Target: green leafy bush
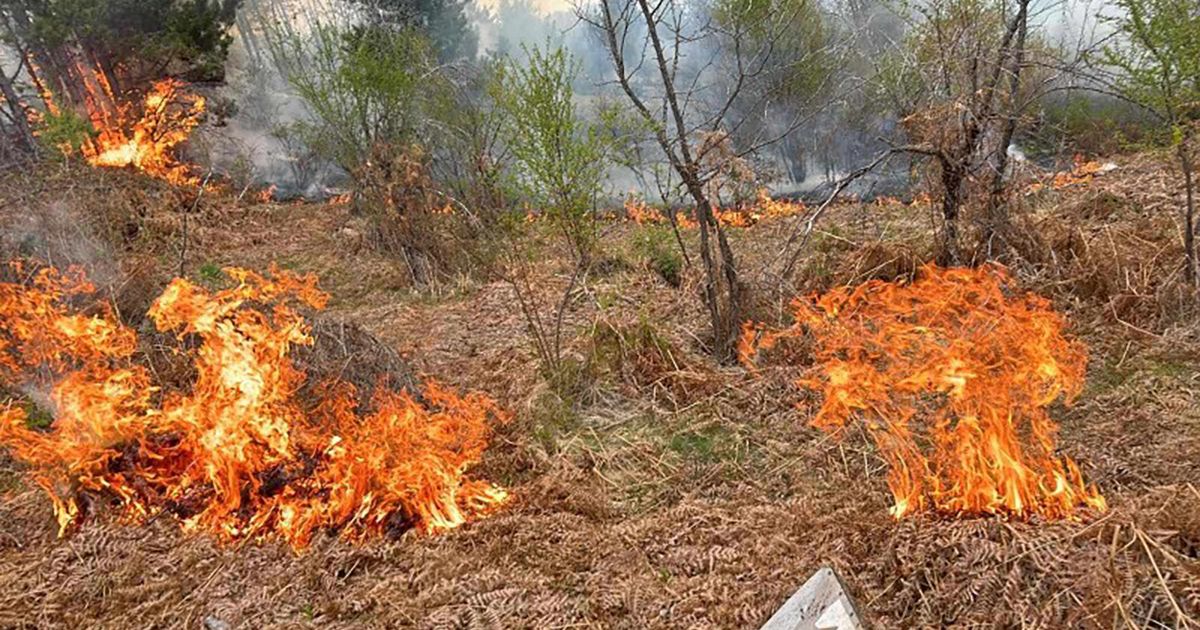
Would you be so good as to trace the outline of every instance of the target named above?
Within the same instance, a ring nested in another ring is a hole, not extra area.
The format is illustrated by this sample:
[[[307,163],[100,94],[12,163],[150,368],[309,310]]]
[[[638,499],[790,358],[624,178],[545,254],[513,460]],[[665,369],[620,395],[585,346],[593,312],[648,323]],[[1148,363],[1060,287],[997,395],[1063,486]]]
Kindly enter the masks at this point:
[[[646,261],[647,266],[673,287],[679,288],[682,278],[683,260],[675,241],[671,230],[668,226],[648,225],[641,227],[635,235],[634,240],[634,251],[639,257]]]
[[[52,156],[75,153],[79,151],[84,143],[90,139],[95,133],[91,123],[85,118],[70,109],[62,109],[56,113],[47,112],[37,130],[38,140],[48,149],[47,154]]]

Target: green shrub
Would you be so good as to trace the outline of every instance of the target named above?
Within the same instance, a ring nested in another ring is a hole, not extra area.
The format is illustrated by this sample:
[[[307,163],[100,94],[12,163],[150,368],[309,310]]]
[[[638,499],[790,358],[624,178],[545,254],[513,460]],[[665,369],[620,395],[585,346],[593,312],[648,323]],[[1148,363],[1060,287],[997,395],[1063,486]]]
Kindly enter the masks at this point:
[[[40,142],[51,151],[46,152],[51,155],[71,154],[80,151],[83,144],[92,138],[95,132],[90,122],[85,118],[70,109],[62,109],[57,113],[47,112],[37,130],[37,135]]]
[[[640,258],[644,259],[648,267],[655,272],[672,287],[678,288],[681,283],[683,264],[683,260],[671,229],[666,226],[648,225],[640,228],[634,238],[634,251]]]
[[[202,282],[210,286],[219,286],[223,281],[224,277],[223,272],[220,266],[212,262],[208,262],[201,265],[198,270],[198,276]]]
[[[25,420],[26,426],[31,429],[44,431],[48,430],[52,427],[54,420],[53,415],[48,411],[35,404],[30,402],[23,405],[26,417]]]
[[[1033,155],[1054,155],[1066,147],[1070,152],[1088,155],[1110,155],[1130,148],[1162,140],[1155,137],[1154,121],[1134,106],[1118,99],[1073,94],[1066,97],[1050,99],[1043,105],[1044,117],[1041,130],[1032,141],[1029,147]]]

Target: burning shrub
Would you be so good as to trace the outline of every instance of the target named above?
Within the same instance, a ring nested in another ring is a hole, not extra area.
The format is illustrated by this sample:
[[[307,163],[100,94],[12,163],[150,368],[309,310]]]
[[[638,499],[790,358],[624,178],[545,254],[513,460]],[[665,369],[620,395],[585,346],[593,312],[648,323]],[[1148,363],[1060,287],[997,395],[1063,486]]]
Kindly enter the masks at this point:
[[[192,132],[200,123],[206,108],[205,98],[183,92],[184,85],[178,81],[169,79],[157,82],[145,97],[140,113],[135,113],[132,104],[122,104],[113,114],[100,107],[89,107],[89,115],[97,133],[96,138],[83,145],[83,154],[93,166],[118,167],[131,167],[176,184],[194,184],[200,181],[189,173],[189,166],[179,163],[172,154],[176,147],[188,139]],[[100,82],[109,100],[115,101],[111,88],[104,82]],[[92,103],[100,97],[94,95],[88,102]]]
[[[10,400],[0,407],[0,443],[29,466],[32,478],[50,495],[62,533],[83,517],[88,495],[112,495],[132,520],[167,511],[181,517],[185,530],[202,530],[230,539],[277,535],[302,548],[320,529],[337,529],[348,539],[415,529],[428,533],[450,529],[505,502],[505,491],[463,475],[486,448],[490,420],[503,417],[493,401],[479,394],[461,396],[430,382],[421,394],[378,389],[368,409],[360,412],[354,386],[333,380],[316,387],[316,404],[304,405],[296,397],[308,378],[290,360],[293,348],[312,344],[311,329],[295,308],[323,306],[327,297],[316,288],[316,279],[273,270],[270,277],[239,269],[226,270],[236,286],[212,293],[181,278],[170,283],[148,313],[158,329],[178,336],[196,371],[189,391],[159,388],[147,369],[133,360],[139,339],[103,305],[88,313],[72,305],[94,291],[81,272],[44,269],[29,275],[26,282],[0,283],[0,382],[17,389],[46,392],[55,420],[47,431],[30,430],[23,409]]]
[[[63,110],[56,104],[55,95],[45,88],[43,97],[47,108],[46,125],[39,131],[44,141],[55,146],[68,156],[78,149],[92,166],[117,168],[132,167],[147,174],[175,184],[196,184],[200,181],[191,174],[189,166],[178,161],[174,155],[176,148],[187,140],[203,118],[206,110],[206,99],[189,92],[185,84],[175,79],[166,79],[156,82],[147,91],[141,103],[126,101],[126,95],[117,95],[107,74],[80,64],[74,71],[80,75],[84,94],[82,103],[87,115],[86,123],[72,110]]]
[[[896,518],[923,510],[952,515],[1002,514],[1020,517],[1070,518],[1080,505],[1105,510],[1105,502],[1094,486],[1086,486],[1074,461],[1056,454],[1056,426],[1045,408],[1061,396],[1069,403],[1082,389],[1086,357],[1084,346],[1063,336],[1064,321],[1042,297],[1015,292],[1005,271],[996,265],[975,269],[942,269],[926,265],[915,282],[904,284],[873,281],[793,302],[797,322],[791,329],[765,332],[757,344],[752,336],[761,330],[749,325],[741,351],[745,358],[783,338],[811,336],[815,364],[796,381],[803,388],[823,393],[824,399],[812,423],[825,430],[839,430],[853,419],[862,420],[890,468],[887,481],[896,502],[890,510]]]

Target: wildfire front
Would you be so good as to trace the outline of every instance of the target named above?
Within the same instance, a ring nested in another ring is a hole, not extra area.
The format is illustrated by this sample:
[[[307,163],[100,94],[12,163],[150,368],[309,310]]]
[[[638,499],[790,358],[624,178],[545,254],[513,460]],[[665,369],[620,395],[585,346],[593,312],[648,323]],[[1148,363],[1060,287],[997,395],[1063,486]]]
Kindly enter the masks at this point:
[[[1042,297],[1016,292],[1004,268],[948,269],[926,266],[911,284],[871,281],[856,287],[843,287],[793,303],[796,324],[788,330],[763,332],[762,327],[747,326],[740,349],[745,360],[787,338],[811,339],[813,364],[796,382],[801,388],[821,393],[823,399],[811,424],[835,432],[856,419],[864,423],[889,468],[888,483],[894,502],[890,512],[897,518],[922,512],[964,516],[994,514],[1023,518],[1035,515],[1050,519],[1072,518],[1078,507],[1106,510],[1106,502],[1094,486],[1086,485],[1075,462],[1056,453],[1056,426],[1046,408],[1061,396],[1069,404],[1082,389],[1086,355],[1084,346],[1063,336],[1065,322]]]
[[[171,282],[148,313],[156,328],[180,341],[173,350],[191,360],[193,380],[184,386],[161,382],[138,358],[139,335],[118,321],[110,308],[91,299],[95,289],[79,270],[31,269],[14,263],[15,282],[0,282],[0,385],[52,410],[54,420],[45,428],[32,427],[29,407],[12,398],[0,405],[0,440],[51,498],[62,534],[85,518],[90,499],[110,496],[133,522],[164,512],[180,517],[184,530],[210,532],[225,540],[279,536],[298,548],[308,545],[318,531],[334,530],[350,540],[416,529],[427,534],[444,531],[496,509],[508,499],[505,490],[464,475],[486,449],[490,423],[506,418],[491,399],[479,394],[461,395],[430,381],[420,393],[380,388],[368,410],[358,410],[354,386],[334,379],[305,388],[308,377],[289,356],[294,347],[313,343],[300,307],[322,308],[328,298],[316,288],[316,278],[274,270],[266,276],[240,269],[227,269],[231,287],[212,292],[181,278]],[[311,401],[300,394],[301,390],[318,392]]]

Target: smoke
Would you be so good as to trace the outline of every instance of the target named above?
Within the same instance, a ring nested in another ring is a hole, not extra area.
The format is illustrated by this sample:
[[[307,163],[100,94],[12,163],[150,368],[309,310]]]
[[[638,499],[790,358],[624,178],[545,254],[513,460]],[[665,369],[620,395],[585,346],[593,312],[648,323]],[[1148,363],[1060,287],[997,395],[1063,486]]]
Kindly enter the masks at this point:
[[[297,126],[310,120],[306,104],[292,90],[271,45],[272,30],[285,23],[292,32],[302,36],[316,20],[329,19],[337,15],[336,0],[252,0],[243,3],[238,13],[233,42],[226,61],[226,81],[217,91],[218,98],[233,105],[234,113],[211,127],[198,142],[210,167],[244,187],[275,186],[277,198],[324,198],[345,181],[345,174],[312,151],[297,134]]]
[[[898,138],[898,121],[872,99],[866,87],[882,61],[905,44],[906,17],[885,0],[827,0],[817,5],[831,74],[811,93],[761,109],[734,110],[735,117],[752,121],[735,133],[735,141],[747,146],[764,136],[782,135],[755,153],[754,168],[775,193],[799,195],[821,193],[846,173],[870,161],[886,145],[880,138]],[[253,186],[275,185],[281,195],[324,196],[329,189],[345,184],[345,174],[315,156],[296,136],[294,125],[308,120],[304,103],[294,95],[271,53],[265,35],[273,19],[289,15],[302,30],[306,19],[324,19],[337,12],[342,0],[247,0],[239,10],[236,33],[227,64],[227,82],[219,94],[237,103],[236,113],[206,134],[207,158],[216,170]],[[523,60],[525,46],[565,46],[579,62],[581,71],[576,87],[581,111],[596,111],[596,103],[609,98],[624,103],[624,95],[615,87],[611,57],[595,32],[577,18],[576,11],[594,8],[594,2],[576,7],[563,0],[481,0],[468,12],[479,35],[480,56],[507,56]],[[1072,59],[1103,40],[1112,30],[1097,17],[1105,11],[1095,0],[1035,0],[1032,23],[1042,39]],[[728,68],[720,62],[720,49],[710,41],[686,42],[678,72],[681,81],[699,87],[693,95],[697,119],[704,116],[705,100],[719,101],[728,81]],[[644,147],[641,167],[635,170],[615,165],[609,175],[609,187],[618,195],[633,189],[650,198],[658,195],[655,173],[668,169],[655,146]],[[908,185],[909,163],[898,158],[887,169],[858,181],[851,192],[863,195],[894,194]],[[641,85],[653,83],[655,68],[647,59],[627,60],[641,69]],[[710,18],[705,4],[688,3],[687,19],[699,24]],[[634,39],[645,38],[645,25],[635,25],[628,35]],[[632,54],[646,54],[646,47],[631,45]]]
[[[19,213],[6,213],[3,222],[4,231],[0,238],[0,258],[5,262],[18,259],[34,260],[63,269],[73,266],[83,267],[97,286],[112,286],[122,276],[115,257],[107,243],[90,229],[90,222],[67,202],[59,200],[25,210]]]

